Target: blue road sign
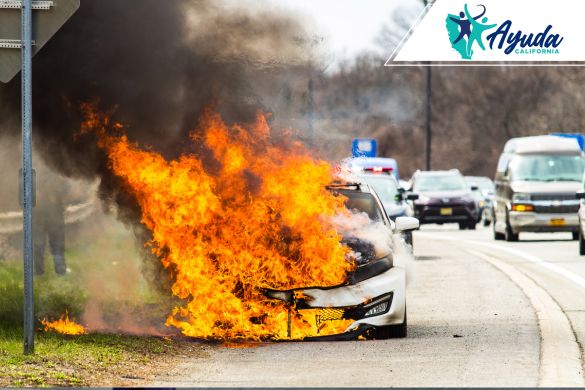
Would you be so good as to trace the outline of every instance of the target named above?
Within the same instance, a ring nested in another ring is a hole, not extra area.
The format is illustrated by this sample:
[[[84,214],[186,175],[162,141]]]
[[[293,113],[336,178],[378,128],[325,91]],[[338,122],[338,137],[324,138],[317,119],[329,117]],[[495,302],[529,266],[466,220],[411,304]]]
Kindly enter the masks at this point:
[[[374,139],[354,139],[352,146],[352,157],[377,157],[377,141]]]

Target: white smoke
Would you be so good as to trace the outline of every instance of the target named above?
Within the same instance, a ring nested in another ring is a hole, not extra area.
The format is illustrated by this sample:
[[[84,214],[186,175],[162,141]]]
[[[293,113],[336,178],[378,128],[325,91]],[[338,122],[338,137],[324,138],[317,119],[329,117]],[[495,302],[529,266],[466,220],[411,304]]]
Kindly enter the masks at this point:
[[[411,282],[414,272],[414,263],[413,250],[411,245],[407,244],[402,234],[393,232],[390,227],[381,222],[371,220],[366,212],[362,212],[353,211],[347,215],[347,213],[339,214],[331,218],[331,222],[339,233],[344,237],[354,237],[360,240],[371,243],[374,247],[376,258],[381,258],[392,252],[394,266],[400,267],[405,269],[407,278],[407,285]],[[353,254],[359,258],[361,254]]]

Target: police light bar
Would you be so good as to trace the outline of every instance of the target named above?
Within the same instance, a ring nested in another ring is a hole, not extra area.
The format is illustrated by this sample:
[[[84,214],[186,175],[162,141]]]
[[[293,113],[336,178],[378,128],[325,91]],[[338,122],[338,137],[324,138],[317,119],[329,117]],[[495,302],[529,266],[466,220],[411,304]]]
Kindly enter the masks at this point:
[[[367,168],[364,168],[364,171],[368,172],[383,173],[388,172],[392,172],[393,170],[393,168],[389,167],[371,167]]]

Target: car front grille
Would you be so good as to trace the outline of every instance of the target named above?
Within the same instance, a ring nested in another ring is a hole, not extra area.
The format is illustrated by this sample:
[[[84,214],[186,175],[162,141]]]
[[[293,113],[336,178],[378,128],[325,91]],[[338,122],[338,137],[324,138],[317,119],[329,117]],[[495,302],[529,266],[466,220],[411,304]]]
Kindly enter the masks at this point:
[[[565,194],[532,194],[531,196],[531,200],[534,201],[569,201],[574,200],[576,199],[576,195],[577,194],[573,193],[568,194],[564,193]]]
[[[535,212],[540,213],[578,213],[580,205],[575,205],[535,205]]]

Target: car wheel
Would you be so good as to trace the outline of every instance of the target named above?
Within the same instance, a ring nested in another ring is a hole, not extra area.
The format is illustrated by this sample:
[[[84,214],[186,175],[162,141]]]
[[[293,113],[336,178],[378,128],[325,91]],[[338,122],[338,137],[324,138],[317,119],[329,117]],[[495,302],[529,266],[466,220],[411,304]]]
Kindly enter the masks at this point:
[[[488,219],[484,219],[483,221],[483,225],[484,227],[488,227],[490,225],[490,221]]]
[[[519,239],[519,233],[514,233],[512,229],[508,219],[506,219],[506,225],[505,236],[505,240],[509,242],[517,242]]]
[[[404,319],[403,323],[396,325],[383,326],[375,328],[373,333],[372,338],[379,340],[383,339],[396,338],[405,338],[407,335],[407,313],[405,307],[405,312]]]
[[[493,227],[493,232],[494,240],[498,241],[503,240],[505,239],[505,235],[503,233],[497,232],[496,227],[496,221],[497,221],[494,216],[492,227]]]
[[[467,228],[470,230],[476,230],[476,224],[477,224],[475,220],[474,221],[473,219],[469,221],[468,224]]]
[[[580,227],[579,230],[579,252],[581,256],[585,255],[585,238],[581,229]]]
[[[465,230],[468,226],[468,224],[464,222],[460,222],[459,225],[459,230]]]
[[[579,240],[580,235],[578,231],[576,232],[572,232],[572,239],[575,240]]]

